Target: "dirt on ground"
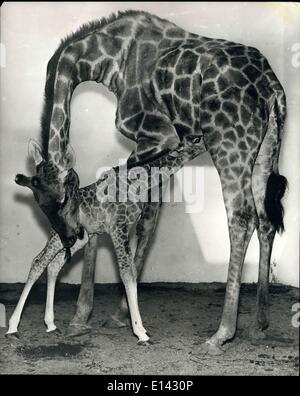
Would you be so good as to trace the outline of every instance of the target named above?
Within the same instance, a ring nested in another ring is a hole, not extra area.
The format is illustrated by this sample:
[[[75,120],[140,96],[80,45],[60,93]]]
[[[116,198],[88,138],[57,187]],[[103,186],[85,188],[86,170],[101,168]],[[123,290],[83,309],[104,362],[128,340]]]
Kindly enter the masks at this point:
[[[256,295],[256,285],[243,285],[240,298],[238,329],[234,340],[224,346],[225,354],[217,356],[202,355],[199,345],[216,331],[221,316],[225,289],[225,284],[212,284],[139,284],[139,302],[144,325],[150,334],[153,344],[148,346],[139,346],[131,328],[109,328],[101,326],[117,309],[121,294],[121,287],[114,285],[96,285],[94,310],[90,320],[92,328],[91,333],[80,337],[69,338],[65,335],[69,323],[75,312],[79,286],[60,284],[57,287],[55,308],[56,324],[62,333],[47,333],[43,321],[46,293],[45,284],[37,284],[32,291],[25,307],[19,328],[20,338],[13,340],[5,337],[6,328],[0,328],[0,374],[131,374],[174,375],[255,375],[290,376],[299,375],[299,327],[293,326],[292,318],[295,314],[291,307],[299,301],[299,289],[273,284],[270,289],[270,328],[266,330],[264,339],[251,338],[249,331],[254,323]],[[0,288],[0,302],[4,304],[9,318],[19,298],[23,285],[12,285],[2,284]]]

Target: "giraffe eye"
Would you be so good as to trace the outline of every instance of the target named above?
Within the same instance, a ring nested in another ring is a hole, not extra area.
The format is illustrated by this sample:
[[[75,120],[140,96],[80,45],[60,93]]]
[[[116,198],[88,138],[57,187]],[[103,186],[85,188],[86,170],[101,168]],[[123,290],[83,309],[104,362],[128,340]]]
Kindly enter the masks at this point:
[[[199,143],[201,140],[201,138],[199,137],[197,137],[193,139],[193,143]]]
[[[40,187],[40,179],[37,177],[33,177],[31,181],[32,186],[36,188]]]

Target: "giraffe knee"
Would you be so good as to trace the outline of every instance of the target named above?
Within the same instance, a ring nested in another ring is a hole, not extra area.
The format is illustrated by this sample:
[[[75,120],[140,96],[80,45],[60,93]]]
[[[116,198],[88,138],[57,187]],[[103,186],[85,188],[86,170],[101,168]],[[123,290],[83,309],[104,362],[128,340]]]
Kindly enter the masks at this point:
[[[268,241],[273,240],[276,231],[275,228],[266,216],[263,216],[259,217],[259,223],[257,229],[259,239]]]
[[[233,220],[231,226],[241,228],[246,230],[250,228],[258,226],[258,220],[257,216],[255,212],[256,211],[251,208],[246,208],[246,209],[235,211],[233,218]]]
[[[119,267],[120,275],[121,279],[125,286],[128,282],[136,281],[137,277],[136,267],[131,265],[129,265],[125,264],[127,265],[122,265]]]

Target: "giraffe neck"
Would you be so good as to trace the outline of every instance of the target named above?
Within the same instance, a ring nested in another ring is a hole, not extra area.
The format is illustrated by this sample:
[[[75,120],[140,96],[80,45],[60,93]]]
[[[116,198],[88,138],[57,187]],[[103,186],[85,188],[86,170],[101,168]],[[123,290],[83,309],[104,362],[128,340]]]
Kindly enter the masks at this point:
[[[170,45],[170,40],[165,38],[165,34],[174,34],[175,25],[159,18],[143,12],[135,11],[129,11],[113,17],[109,20],[95,22],[85,25],[62,43],[48,64],[46,88],[45,93],[45,104],[42,119],[42,140],[44,157],[59,165],[64,155],[69,139],[70,115],[70,103],[73,91],[78,84],[85,81],[95,81],[103,84],[117,96],[118,101],[122,97],[120,114],[117,114],[117,121],[123,120],[124,116],[130,118],[133,111],[140,107],[132,104],[137,100],[138,87],[141,83],[150,80],[158,53]],[[153,94],[149,85],[143,84],[145,92],[143,97]],[[175,33],[184,38],[186,33],[177,28]],[[128,96],[121,96],[126,91]],[[122,133],[126,133],[126,129]]]
[[[126,50],[128,43],[128,39],[111,36],[101,30],[88,32],[82,37],[73,40],[67,43],[55,53],[48,64],[46,85],[45,92],[45,103],[42,120],[43,155],[48,159],[59,165],[69,142],[70,114],[70,104],[72,95],[77,85],[86,81],[93,81],[101,83],[105,86],[117,96],[121,95],[123,83],[122,76],[123,71],[122,68],[125,62]]]

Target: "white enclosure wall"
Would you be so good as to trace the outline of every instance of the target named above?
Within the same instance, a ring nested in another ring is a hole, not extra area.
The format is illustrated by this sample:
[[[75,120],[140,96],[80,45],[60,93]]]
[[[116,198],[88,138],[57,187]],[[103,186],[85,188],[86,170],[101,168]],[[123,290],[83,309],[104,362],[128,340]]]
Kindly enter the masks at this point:
[[[39,140],[39,126],[47,62],[59,44],[60,39],[87,21],[105,16],[117,10],[140,9],[149,11],[174,22],[189,31],[202,35],[228,39],[256,47],[265,55],[285,89],[287,95],[288,113],[280,161],[280,170],[289,180],[289,189],[284,200],[286,233],[276,237],[272,260],[272,280],[298,286],[299,272],[300,131],[300,7],[295,3],[199,3],[179,2],[175,3],[159,2],[90,3],[86,2],[66,3],[5,3],[1,8],[1,75],[0,194],[0,282],[22,282],[26,279],[32,259],[44,245],[49,231],[48,224],[35,203],[31,192],[14,184],[14,176],[19,172],[32,173],[32,165],[27,158],[27,144],[30,137]],[[204,155],[192,162],[200,174],[200,187],[201,209],[196,213],[189,213],[186,203],[168,203],[164,205],[153,245],[148,258],[142,280],[146,282],[161,281],[209,282],[226,280],[229,255],[229,240],[225,213],[218,176],[208,156]],[[79,174],[82,186],[94,182],[98,167],[117,165],[120,158],[126,158],[133,148],[133,143],[116,131],[114,124],[116,99],[102,87],[94,83],[87,83],[79,86],[74,93],[72,108],[71,142],[77,154],[76,170]],[[96,282],[117,282],[115,259],[109,240],[105,239],[99,248]],[[244,268],[244,282],[256,282],[258,267],[258,242],[255,234],[250,244]],[[64,272],[62,281],[76,283],[80,281],[82,258],[78,255],[72,268]]]

